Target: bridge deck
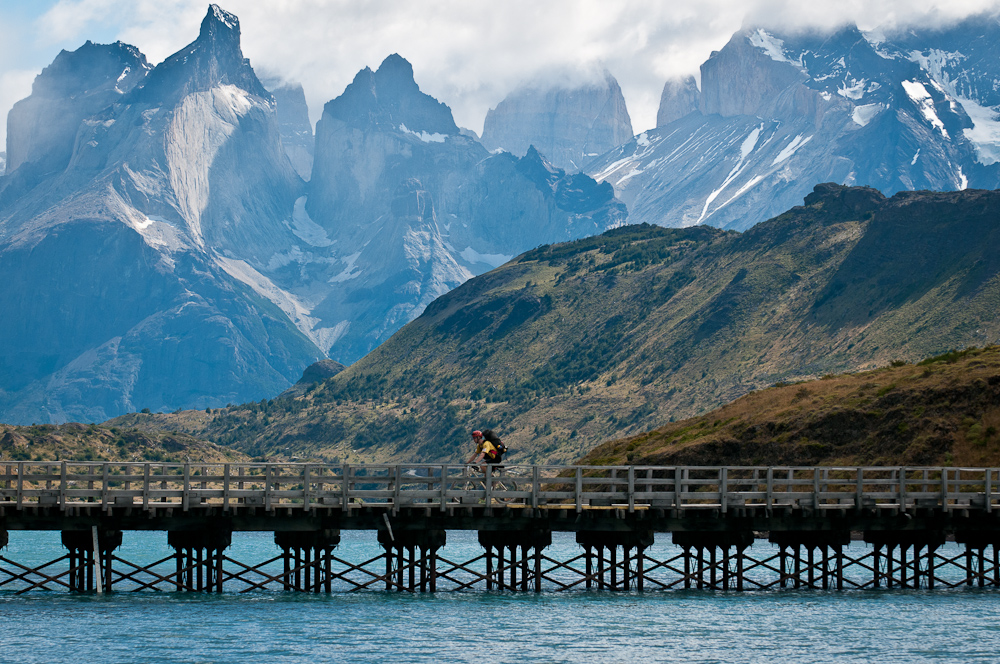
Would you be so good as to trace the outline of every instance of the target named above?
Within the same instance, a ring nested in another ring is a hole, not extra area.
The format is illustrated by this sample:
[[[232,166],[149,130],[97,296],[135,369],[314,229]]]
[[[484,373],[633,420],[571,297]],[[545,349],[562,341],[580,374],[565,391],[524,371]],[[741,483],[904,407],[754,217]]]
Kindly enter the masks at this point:
[[[368,528],[384,514],[433,521],[438,527],[480,529],[484,520],[541,520],[558,530],[577,530],[581,522],[645,520],[645,528],[672,530],[694,519],[753,520],[757,528],[788,514],[866,519],[902,514],[947,517],[954,513],[992,518],[1000,507],[1000,471],[988,468],[828,467],[783,467],[511,466],[476,477],[466,465],[404,464],[397,465],[92,463],[66,462],[11,462],[0,465],[0,513],[7,529],[51,529],[73,519],[121,520],[125,528],[159,529],[166,519],[228,516],[236,530],[315,528],[305,521],[335,517],[340,528]]]

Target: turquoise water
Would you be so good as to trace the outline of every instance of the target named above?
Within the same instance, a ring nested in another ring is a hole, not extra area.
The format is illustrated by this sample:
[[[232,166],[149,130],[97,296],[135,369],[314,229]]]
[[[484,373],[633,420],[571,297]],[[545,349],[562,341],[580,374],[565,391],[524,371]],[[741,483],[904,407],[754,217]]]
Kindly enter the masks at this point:
[[[686,662],[996,662],[1000,657],[1000,590],[965,589],[833,591],[789,590],[736,593],[685,591],[633,593],[586,592],[525,594],[479,591],[417,595],[373,592],[308,595],[271,591],[201,595],[166,592],[116,593],[105,596],[71,595],[63,591],[31,593],[19,596],[0,591],[0,662],[370,662],[374,661],[553,662],[681,661]],[[49,560],[63,554],[57,533],[13,533],[4,557],[21,562]],[[164,533],[126,533],[121,558],[151,561],[169,553]],[[233,558],[260,561],[276,553],[270,534],[237,534],[230,554]],[[379,552],[372,533],[346,533],[337,555],[359,557]],[[444,555],[465,560],[479,554],[474,534],[450,533]],[[572,537],[554,535],[554,553],[574,551]]]

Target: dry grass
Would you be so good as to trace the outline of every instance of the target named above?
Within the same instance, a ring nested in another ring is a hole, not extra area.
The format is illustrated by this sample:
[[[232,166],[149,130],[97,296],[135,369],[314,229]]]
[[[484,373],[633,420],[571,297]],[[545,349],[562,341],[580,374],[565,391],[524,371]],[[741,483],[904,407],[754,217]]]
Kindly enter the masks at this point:
[[[652,431],[601,445],[583,459],[587,463],[776,465],[780,464],[875,465],[1000,465],[1000,347],[944,355],[914,366],[905,364],[859,373],[842,375],[809,382],[778,386],[752,393],[702,416],[673,423]]]

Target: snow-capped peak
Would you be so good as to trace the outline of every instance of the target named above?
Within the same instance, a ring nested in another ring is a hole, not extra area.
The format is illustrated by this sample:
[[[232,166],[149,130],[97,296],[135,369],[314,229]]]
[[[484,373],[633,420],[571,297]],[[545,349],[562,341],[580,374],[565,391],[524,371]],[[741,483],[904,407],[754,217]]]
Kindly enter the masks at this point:
[[[797,64],[786,57],[784,49],[784,41],[770,34],[760,27],[749,35],[748,39],[753,46],[762,50],[773,60],[779,62],[785,62],[791,64]]]
[[[222,9],[216,4],[211,4],[209,8],[209,16],[231,29],[238,30],[239,28],[239,22],[236,16]]]

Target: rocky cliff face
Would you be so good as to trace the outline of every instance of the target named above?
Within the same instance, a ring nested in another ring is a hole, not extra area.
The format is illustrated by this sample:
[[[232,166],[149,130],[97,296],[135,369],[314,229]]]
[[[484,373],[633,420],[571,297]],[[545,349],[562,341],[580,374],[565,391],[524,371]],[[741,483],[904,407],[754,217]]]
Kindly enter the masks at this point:
[[[599,83],[569,88],[563,87],[528,87],[515,91],[487,113],[481,142],[490,150],[502,149],[522,157],[532,145],[553,164],[570,172],[580,171],[596,157],[632,139],[632,126],[621,90],[614,77],[605,72],[604,80]]]
[[[586,175],[570,177],[544,160],[536,151],[520,160],[508,154],[490,155],[477,140],[460,132],[448,107],[419,91],[408,62],[393,54],[375,71],[363,69],[341,96],[328,103],[317,126],[315,162],[304,211],[329,241],[330,264],[311,266],[318,278],[338,284],[313,307],[312,314],[328,330],[331,358],[351,363],[389,337],[396,329],[417,316],[430,301],[467,280],[538,244],[592,234],[622,224],[626,211],[608,186],[601,187]],[[544,169],[549,176],[538,178],[534,170]]]
[[[6,286],[0,295],[6,323],[0,331],[0,419],[7,421],[95,421],[129,410],[211,406],[270,395],[290,384],[321,352],[280,307],[273,284],[261,273],[277,250],[287,248],[295,235],[279,221],[290,220],[301,185],[281,147],[273,102],[241,54],[237,18],[212,5],[197,40],[150,71],[142,55],[132,46],[88,44],[73,53],[64,53],[37,79],[32,93],[9,117],[8,151],[16,155],[0,185],[0,279]]]
[[[279,79],[274,79],[263,82],[275,100],[278,124],[282,145],[296,173],[304,180],[308,180],[311,174],[313,160],[314,138],[303,87],[299,84],[286,82]]]
[[[90,40],[74,52],[63,51],[34,80],[31,96],[15,104],[8,116],[7,169],[11,173],[30,161],[37,176],[65,169],[73,153],[77,134],[83,120],[100,112],[117,102],[145,78],[151,68],[146,59],[135,47],[119,42],[109,45],[94,44]]]
[[[699,110],[700,94],[694,77],[690,76],[684,78],[670,79],[664,84],[657,115],[657,126],[663,126],[684,117],[690,113]]]
[[[974,122],[957,90],[958,73],[930,65],[943,59],[890,44],[849,26],[835,32],[780,35],[758,27],[744,28],[704,64],[697,113],[681,115],[685,96],[671,83],[665,89],[661,118],[670,121],[611,152],[587,170],[600,180],[610,182],[629,207],[630,219],[677,227],[705,223],[725,228],[745,229],[791,206],[819,182],[871,185],[886,194],[915,189],[953,190],[975,187],[993,188],[998,169],[987,161],[992,120]],[[680,87],[690,100],[691,85]]]
[[[196,40],[151,70],[135,47],[91,45],[63,55],[39,77],[34,93],[9,116],[9,152],[17,156],[0,182],[0,284],[0,306],[9,322],[0,328],[0,422],[94,421],[131,410],[207,407],[274,396],[297,379],[303,368],[325,355],[348,362],[363,356],[448,290],[538,244],[600,231],[622,223],[626,212],[609,186],[553,168],[536,153],[526,163],[508,155],[491,156],[474,138],[460,134],[447,106],[420,92],[407,61],[390,56],[377,71],[363,70],[345,93],[327,105],[317,136],[318,151],[308,186],[296,172],[291,159],[304,152],[309,130],[302,89],[277,87],[272,97],[241,53],[237,18],[212,5]],[[528,164],[549,176],[525,175]]]

